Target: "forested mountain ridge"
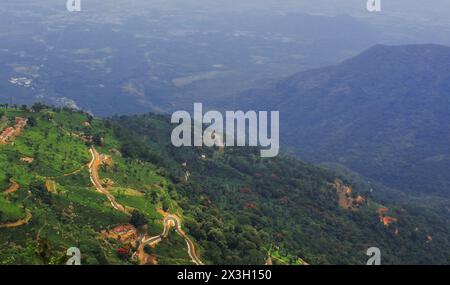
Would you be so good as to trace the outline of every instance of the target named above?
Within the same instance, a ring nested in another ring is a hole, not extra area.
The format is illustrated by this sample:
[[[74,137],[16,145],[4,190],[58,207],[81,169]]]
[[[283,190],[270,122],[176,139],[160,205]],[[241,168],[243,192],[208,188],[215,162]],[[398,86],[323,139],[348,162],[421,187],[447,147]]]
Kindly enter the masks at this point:
[[[249,91],[241,95],[248,108],[279,110],[281,115],[281,131],[284,144],[291,147],[300,158],[312,162],[340,164],[386,186],[408,192],[434,194],[448,196],[450,187],[450,144],[450,95],[450,47],[429,44],[423,45],[388,46],[376,45],[357,56],[336,65],[298,73],[267,88]]]
[[[0,213],[0,263],[5,264],[60,264],[65,263],[67,247],[78,246],[82,253],[82,264],[190,264],[194,263],[217,264],[366,264],[368,247],[377,246],[382,250],[382,262],[386,264],[449,264],[449,221],[441,217],[449,208],[444,202],[427,205],[377,201],[367,192],[354,189],[350,182],[320,168],[283,156],[271,159],[261,159],[257,148],[174,148],[170,142],[171,124],[166,116],[150,115],[97,119],[81,112],[49,108],[38,104],[30,109],[2,109],[2,130],[23,127],[0,146],[1,180]],[[194,247],[193,252],[188,251],[184,239],[189,239]],[[168,219],[181,226],[176,233]],[[16,124],[26,122],[25,126]]]

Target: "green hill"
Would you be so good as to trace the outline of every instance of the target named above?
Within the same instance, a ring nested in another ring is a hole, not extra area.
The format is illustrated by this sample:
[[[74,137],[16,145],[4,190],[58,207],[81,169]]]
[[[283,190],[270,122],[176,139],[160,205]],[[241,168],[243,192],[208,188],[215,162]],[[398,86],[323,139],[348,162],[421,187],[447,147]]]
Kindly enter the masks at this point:
[[[38,104],[31,109],[1,109],[5,129],[14,125],[17,117],[29,120],[23,130],[0,147],[0,264],[63,264],[67,260],[66,249],[74,246],[80,248],[82,255],[82,264],[192,264],[194,259],[188,252],[184,239],[191,241],[195,248],[194,253],[204,264],[264,264],[270,255],[274,264],[364,264],[368,258],[365,253],[369,247],[376,246],[381,249],[383,264],[441,264],[450,262],[449,222],[441,217],[448,207],[444,200],[418,204],[414,200],[401,203],[374,201],[369,192],[356,188],[348,181],[320,168],[283,156],[271,159],[261,159],[257,149],[241,148],[216,149],[203,147],[189,148],[175,148],[170,145],[171,124],[166,116],[149,115],[98,119],[81,112],[48,108]],[[151,239],[166,231],[165,225],[171,225],[167,217],[178,217],[181,228],[177,233],[172,228],[162,240],[151,245]],[[384,225],[379,217],[386,219],[395,218]],[[380,214],[379,209],[384,206],[390,209]]]
[[[389,46],[377,45],[354,57],[336,65],[299,73],[261,90],[252,90],[241,96],[249,109],[279,110],[281,115],[281,130],[283,142],[286,146],[290,146],[298,157],[309,162],[339,164],[392,188],[415,194],[432,194],[449,197],[450,184],[450,155],[449,140],[450,102],[449,98],[450,86],[450,47],[428,44],[424,45]]]

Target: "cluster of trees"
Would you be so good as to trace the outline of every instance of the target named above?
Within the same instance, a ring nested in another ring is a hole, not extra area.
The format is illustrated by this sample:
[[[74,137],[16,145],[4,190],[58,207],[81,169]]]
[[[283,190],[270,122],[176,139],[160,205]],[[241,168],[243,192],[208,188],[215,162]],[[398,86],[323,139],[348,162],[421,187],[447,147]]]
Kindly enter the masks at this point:
[[[106,133],[110,130],[121,144],[121,154],[127,158],[149,161],[157,166],[159,175],[169,178],[172,182],[161,193],[151,192],[144,197],[156,205],[161,205],[166,212],[175,201],[183,211],[183,226],[199,246],[202,257],[206,262],[214,264],[263,264],[272,246],[277,247],[277,253],[285,256],[287,260],[295,261],[297,256],[312,264],[364,264],[367,259],[365,252],[369,246],[377,246],[383,250],[383,263],[448,263],[450,244],[448,237],[449,222],[443,220],[439,214],[446,211],[447,205],[422,200],[420,205],[388,203],[383,204],[391,210],[390,214],[398,218],[398,222],[388,227],[380,223],[376,210],[366,205],[355,211],[342,210],[338,205],[338,196],[333,186],[336,175],[332,173],[287,157],[262,159],[257,148],[227,148],[223,150],[202,147],[190,148],[174,148],[170,142],[170,124],[167,117],[148,115],[115,118],[104,123],[105,130],[95,127],[94,144],[101,144]],[[49,194],[42,181],[34,181],[28,187],[35,202],[42,208],[51,207],[50,213],[61,213],[64,208],[64,196]],[[130,218],[124,216],[122,222],[129,222],[139,229],[149,223],[143,213],[135,211]],[[90,263],[108,263],[102,255],[102,249],[93,244],[89,252]],[[96,219],[95,212],[86,207],[78,213],[93,223]],[[37,117],[48,108],[38,105],[35,110],[41,109],[41,113],[32,115]],[[84,185],[82,181],[74,182],[70,186]],[[189,171],[189,180],[181,179]],[[35,157],[36,161],[40,161],[38,152]],[[112,224],[108,219],[103,224]],[[35,162],[30,168],[37,167]]]
[[[157,150],[160,157],[164,159],[165,168],[176,185],[175,190],[178,203],[183,210],[186,225],[190,233],[200,245],[204,257],[213,264],[262,264],[267,256],[269,246],[273,244],[293,260],[297,255],[311,264],[364,264],[367,259],[365,252],[369,246],[378,245],[384,249],[384,263],[421,263],[424,258],[432,263],[447,262],[441,251],[447,247],[442,245],[432,246],[422,237],[412,238],[416,227],[409,213],[397,212],[401,234],[396,236],[393,228],[388,228],[381,224],[375,211],[366,206],[356,212],[340,209],[338,205],[338,197],[333,184],[336,178],[335,174],[288,157],[281,157],[270,159],[261,159],[257,149],[239,148],[227,148],[224,152],[209,148],[175,148],[164,138],[171,128],[166,117],[146,115],[141,117],[125,117],[115,120],[116,128],[127,129],[126,141],[141,141],[133,147],[126,145],[130,156],[139,157],[140,153]],[[434,224],[420,222],[420,227],[433,228],[438,232],[445,223],[440,225],[436,219]],[[188,170],[191,175],[189,181],[175,178],[182,176]],[[438,234],[441,243],[449,244],[445,235]],[[124,139],[123,130],[114,132]],[[407,248],[416,248],[416,252],[409,252]],[[201,159],[201,155],[206,155],[207,159]],[[161,134],[161,130],[167,133]]]
[[[111,121],[107,121],[106,125],[113,129],[114,134],[121,142],[120,153],[125,157],[146,161],[158,166],[164,166],[164,160],[159,154],[148,147],[148,144],[145,140],[138,137],[133,133],[132,129],[136,129],[134,128],[137,127],[132,124],[125,127]]]
[[[133,211],[131,216],[130,219],[130,224],[136,227],[136,228],[140,228],[148,224],[148,220],[146,218],[144,214],[136,210],[134,211]]]

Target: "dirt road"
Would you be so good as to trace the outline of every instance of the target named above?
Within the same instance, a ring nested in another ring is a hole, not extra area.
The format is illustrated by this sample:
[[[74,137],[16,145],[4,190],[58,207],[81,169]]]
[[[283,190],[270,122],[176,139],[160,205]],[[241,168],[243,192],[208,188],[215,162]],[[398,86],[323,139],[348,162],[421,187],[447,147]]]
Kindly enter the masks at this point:
[[[101,161],[99,153],[98,153],[94,147],[90,147],[90,154],[91,152],[92,159],[88,166],[89,168],[90,178],[92,183],[98,192],[102,193],[103,194],[107,197],[110,202],[112,207],[117,210],[122,212],[128,215],[130,215],[126,209],[125,208],[125,207],[118,203],[113,195],[108,192],[102,185],[98,174],[98,169],[102,162]]]
[[[31,213],[27,208],[26,210],[26,214],[25,218],[19,220],[14,222],[2,224],[0,224],[0,228],[11,228],[18,227],[23,225],[28,224],[32,217]]]
[[[164,217],[163,222],[164,227],[163,232],[161,235],[146,238],[144,237],[141,241],[144,245],[146,244],[153,245],[159,243],[164,238],[168,236],[171,227],[175,227],[176,232],[182,236],[186,240],[188,253],[192,261],[193,262],[198,265],[203,265],[203,263],[197,255],[195,245],[185,233],[181,227],[181,222],[179,218],[175,215],[168,214]]]

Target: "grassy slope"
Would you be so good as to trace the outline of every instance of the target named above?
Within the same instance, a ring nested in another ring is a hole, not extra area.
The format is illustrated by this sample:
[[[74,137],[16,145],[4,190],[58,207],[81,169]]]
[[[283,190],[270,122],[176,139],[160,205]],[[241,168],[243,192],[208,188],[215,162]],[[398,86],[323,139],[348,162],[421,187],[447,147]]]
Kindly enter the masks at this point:
[[[20,190],[5,197],[0,197],[0,210],[2,214],[2,222],[17,220],[24,217],[24,207],[30,210],[33,216],[31,222],[27,225],[15,228],[0,229],[0,263],[29,264],[62,263],[66,260],[65,250],[73,245],[81,248],[84,264],[110,263],[118,264],[131,262],[119,259],[115,251],[120,245],[100,240],[98,231],[129,222],[129,218],[111,208],[105,196],[95,191],[91,185],[86,165],[90,160],[88,147],[76,134],[101,132],[106,138],[106,145],[98,150],[107,155],[111,149],[118,146],[119,142],[113,139],[111,133],[105,133],[102,121],[94,120],[92,129],[82,125],[87,119],[86,115],[78,113],[44,111],[40,113],[30,113],[9,109],[6,116],[13,117],[18,116],[35,117],[38,123],[34,126],[26,128],[22,135],[16,138],[13,145],[0,145],[0,167],[5,170],[0,173],[1,184],[6,190],[10,177],[20,184]],[[117,183],[115,186],[136,188],[145,191],[145,195],[139,196],[118,195],[118,199],[126,205],[137,208],[147,216],[150,222],[149,232],[155,235],[162,231],[161,216],[156,210],[156,205],[150,204],[146,198],[149,192],[155,191],[164,196],[164,188],[168,184],[168,180],[155,173],[155,167],[148,163],[144,165],[135,161],[113,156],[115,167],[111,170],[101,172],[101,178],[114,177]],[[44,185],[46,178],[55,182],[56,193],[49,193],[36,188],[36,185]],[[19,161],[24,156],[35,158],[32,164]],[[185,252],[185,244],[173,249]],[[79,169],[81,170],[70,176],[63,176]],[[73,215],[68,214],[68,209],[72,209]],[[189,263],[189,259],[185,258],[183,263]],[[40,243],[36,241],[39,232]]]
[[[106,198],[92,187],[86,166],[71,176],[63,176],[86,165],[90,159],[87,145],[76,134],[97,134],[104,138],[104,145],[96,148],[99,152],[111,156],[113,164],[100,169],[100,177],[113,180],[111,192],[121,204],[138,209],[148,218],[150,236],[162,232],[161,215],[156,209],[164,208],[181,216],[187,233],[199,247],[202,259],[207,263],[250,264],[263,264],[269,248],[277,248],[273,252],[278,258],[296,264],[299,257],[310,263],[364,264],[366,259],[365,250],[372,245],[382,248],[383,263],[449,263],[449,223],[438,214],[443,209],[419,208],[414,204],[386,204],[399,222],[395,226],[387,228],[380,224],[373,203],[356,212],[340,209],[337,205],[337,194],[332,185],[336,175],[289,158],[261,159],[257,151],[237,148],[224,151],[207,148],[173,148],[170,144],[170,125],[166,118],[153,115],[116,118],[110,123],[95,118],[89,128],[82,125],[88,118],[85,114],[65,112],[26,113],[8,109],[7,116],[35,116],[37,125],[29,128],[12,145],[0,146],[0,184],[6,189],[11,177],[21,185],[20,190],[0,200],[0,210],[8,220],[25,216],[23,207],[31,211],[33,217],[28,225],[11,229],[0,229],[0,262],[22,264],[62,263],[66,260],[65,251],[68,247],[77,246],[83,251],[83,264],[127,264],[131,261],[120,259],[115,250],[121,246],[116,241],[99,239],[99,231],[128,222],[128,217],[112,209]],[[158,256],[160,264],[189,263],[184,242],[177,234],[171,234],[169,239],[162,242],[151,252]],[[49,193],[41,187],[49,176],[56,184],[56,193]],[[26,155],[36,159],[31,165],[20,161],[20,157]],[[183,180],[186,170],[192,173],[188,182]],[[433,242],[425,241],[428,234],[433,234]],[[396,226],[400,231],[399,237],[392,234]],[[200,159],[201,154],[208,156],[206,160]],[[181,166],[187,160],[187,167]]]
[[[365,264],[367,247],[379,246],[383,253],[383,263],[449,263],[449,238],[450,224],[445,218],[445,203],[419,205],[413,201],[387,201],[382,204],[390,208],[389,214],[399,219],[398,223],[388,227],[381,224],[376,209],[380,205],[366,192],[361,194],[369,197],[369,205],[355,212],[338,208],[336,189],[330,186],[336,175],[289,158],[261,159],[256,151],[239,148],[229,148],[223,151],[206,148],[174,148],[169,144],[170,125],[166,118],[151,115],[122,118],[116,120],[122,127],[142,137],[142,141],[160,155],[161,165],[168,169],[173,180],[178,182],[174,196],[183,210],[184,216],[191,235],[199,242],[207,259],[214,263],[262,263],[267,253],[265,247],[274,244],[279,248],[278,254],[283,253],[286,258],[298,256],[310,263]],[[190,180],[186,183],[182,178],[187,169],[190,173]],[[433,237],[433,242],[427,242],[427,234]],[[207,160],[200,159],[201,154],[206,154]],[[186,169],[180,164],[187,161]],[[395,235],[395,229],[399,230],[399,236]]]

